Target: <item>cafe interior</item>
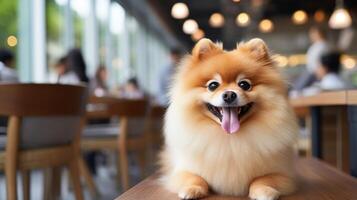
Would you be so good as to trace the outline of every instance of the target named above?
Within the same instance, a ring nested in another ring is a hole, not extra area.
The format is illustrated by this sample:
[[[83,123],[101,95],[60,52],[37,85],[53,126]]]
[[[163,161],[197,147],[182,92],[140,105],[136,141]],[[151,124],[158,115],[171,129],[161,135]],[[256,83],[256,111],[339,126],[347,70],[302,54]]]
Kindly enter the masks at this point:
[[[276,68],[286,80],[288,100],[293,109],[299,129],[298,137],[293,147],[298,163],[296,167],[303,184],[302,189],[288,199],[322,199],[357,200],[357,1],[353,0],[177,0],[0,0],[0,200],[32,199],[99,200],[179,199],[155,182],[159,172],[158,156],[165,143],[163,127],[166,109],[170,106],[169,89],[176,68],[181,58],[190,53],[195,44],[203,38],[219,42],[228,50],[236,48],[237,43],[260,37],[269,48]],[[232,199],[217,195],[212,199]]]

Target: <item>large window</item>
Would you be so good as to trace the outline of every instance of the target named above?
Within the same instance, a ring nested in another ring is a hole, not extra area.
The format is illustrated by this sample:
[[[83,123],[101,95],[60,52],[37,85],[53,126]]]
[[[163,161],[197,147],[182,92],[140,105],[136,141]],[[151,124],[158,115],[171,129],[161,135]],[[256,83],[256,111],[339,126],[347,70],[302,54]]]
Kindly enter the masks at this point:
[[[69,49],[76,47],[82,49],[87,66],[88,75],[92,77],[100,63],[108,68],[110,79],[109,83],[112,89],[122,84],[131,77],[137,77],[141,86],[150,93],[156,93],[158,77],[161,68],[168,64],[168,49],[160,38],[148,27],[124,9],[117,1],[111,0],[38,0],[34,1],[22,0],[0,0],[0,47],[6,47],[11,49],[15,52],[19,52],[19,61],[21,80],[43,82],[48,80],[49,74],[53,72],[53,66],[58,59],[66,54]],[[22,44],[16,46],[17,41]],[[17,18],[17,13],[21,14]]]
[[[110,17],[109,21],[110,39],[111,40],[110,47],[111,51],[108,51],[108,57],[109,61],[107,63],[109,70],[111,70],[110,82],[113,87],[115,87],[123,83],[126,78],[126,73],[128,70],[128,60],[129,56],[128,47],[129,49],[128,40],[128,32],[126,26],[126,13],[124,9],[121,5],[116,2],[112,2],[110,6]]]
[[[84,18],[87,12],[88,12],[87,8],[84,8],[87,1],[85,0],[46,0],[46,30],[47,64],[49,67],[49,73],[53,72],[52,71],[52,66],[56,63],[59,58],[63,56],[67,53],[69,49],[76,47],[81,47],[83,43],[83,26]]]
[[[95,5],[95,9],[98,25],[98,35],[99,41],[98,39],[99,51],[99,60],[98,62],[105,65],[107,64],[106,61],[110,53],[109,54],[110,49],[109,45],[110,41],[109,42],[111,36],[109,28],[109,24],[110,11],[110,0],[96,0]]]

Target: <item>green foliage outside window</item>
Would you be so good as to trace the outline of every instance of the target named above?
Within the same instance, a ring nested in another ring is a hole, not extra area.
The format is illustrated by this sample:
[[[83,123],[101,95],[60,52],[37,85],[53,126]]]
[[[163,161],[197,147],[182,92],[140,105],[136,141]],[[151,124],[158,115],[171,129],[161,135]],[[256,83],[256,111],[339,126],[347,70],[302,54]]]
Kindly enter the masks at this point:
[[[0,48],[10,48],[8,45],[7,44],[7,40],[8,36],[13,35],[17,37],[18,24],[17,21],[18,19],[17,14],[18,9],[17,4],[18,6],[18,1],[16,0],[0,0]],[[15,52],[16,50],[16,46],[11,48]]]
[[[63,28],[63,20],[61,16],[61,11],[59,6],[52,0],[46,0],[46,28],[48,40],[50,40],[59,41],[61,33],[61,29]]]

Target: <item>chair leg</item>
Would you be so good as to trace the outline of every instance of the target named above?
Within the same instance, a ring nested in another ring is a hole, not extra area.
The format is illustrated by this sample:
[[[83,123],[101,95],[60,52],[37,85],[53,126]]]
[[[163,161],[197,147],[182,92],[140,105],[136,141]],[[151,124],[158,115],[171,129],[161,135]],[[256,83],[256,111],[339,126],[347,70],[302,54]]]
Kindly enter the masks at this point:
[[[141,176],[143,179],[146,175],[146,152],[144,151],[140,151],[138,152],[137,153],[138,161],[141,172]]]
[[[53,167],[55,168],[50,168],[45,170],[44,177],[44,199],[47,200],[55,200],[60,199],[61,187],[61,167]]]
[[[43,199],[46,200],[50,200],[51,198],[52,190],[51,192],[52,187],[51,182],[52,184],[52,176],[51,169],[44,169],[44,174],[43,172],[44,176],[43,178],[44,188]]]
[[[23,194],[23,199],[26,200],[30,200],[30,171],[28,170],[22,170],[21,173],[22,178]]]
[[[123,190],[123,191],[127,191],[125,190],[129,189],[129,180],[128,163],[127,152],[125,147],[120,147],[119,150],[119,163],[120,167],[118,171],[118,173],[120,173]]]
[[[84,199],[83,195],[82,190],[80,179],[79,167],[77,158],[75,158],[70,162],[69,167],[70,174],[70,178],[72,181],[73,187],[76,200],[82,200]]]
[[[62,168],[60,167],[56,167],[52,169],[52,187],[53,195],[53,199],[60,199],[61,189],[61,182]]]
[[[80,157],[79,162],[80,174],[84,177],[86,184],[89,189],[90,192],[93,197],[97,197],[98,195],[99,194],[96,186],[92,176],[89,170],[87,165],[82,157]]]
[[[14,163],[9,163],[14,160],[13,159],[9,159],[5,165],[5,169],[6,185],[7,196],[7,200],[17,200],[17,188],[16,171],[15,160]]]

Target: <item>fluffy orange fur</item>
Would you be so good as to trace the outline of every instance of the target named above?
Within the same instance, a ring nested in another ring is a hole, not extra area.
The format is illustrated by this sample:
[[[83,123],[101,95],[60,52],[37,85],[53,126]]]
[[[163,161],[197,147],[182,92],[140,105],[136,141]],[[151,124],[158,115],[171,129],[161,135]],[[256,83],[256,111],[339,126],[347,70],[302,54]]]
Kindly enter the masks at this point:
[[[265,43],[259,39],[253,39],[245,43],[241,43],[233,51],[224,51],[220,44],[215,44],[207,39],[202,39],[196,44],[191,55],[186,56],[179,67],[174,79],[170,95],[171,102],[166,114],[164,131],[165,137],[165,147],[161,155],[161,162],[163,175],[162,180],[165,186],[170,190],[177,193],[183,199],[199,198],[208,195],[210,190],[219,194],[243,196],[249,195],[250,198],[260,200],[271,200],[276,199],[281,195],[286,195],[294,191],[293,146],[298,130],[293,112],[287,100],[286,84],[274,64]],[[204,102],[210,101],[228,89],[236,92],[243,101],[254,103],[250,111],[240,121],[240,130],[233,134],[226,134],[212,114],[208,112]],[[252,89],[244,92],[237,84],[237,78],[243,76],[251,81]],[[218,89],[212,92],[207,90],[206,82],[218,76],[222,79]]]

